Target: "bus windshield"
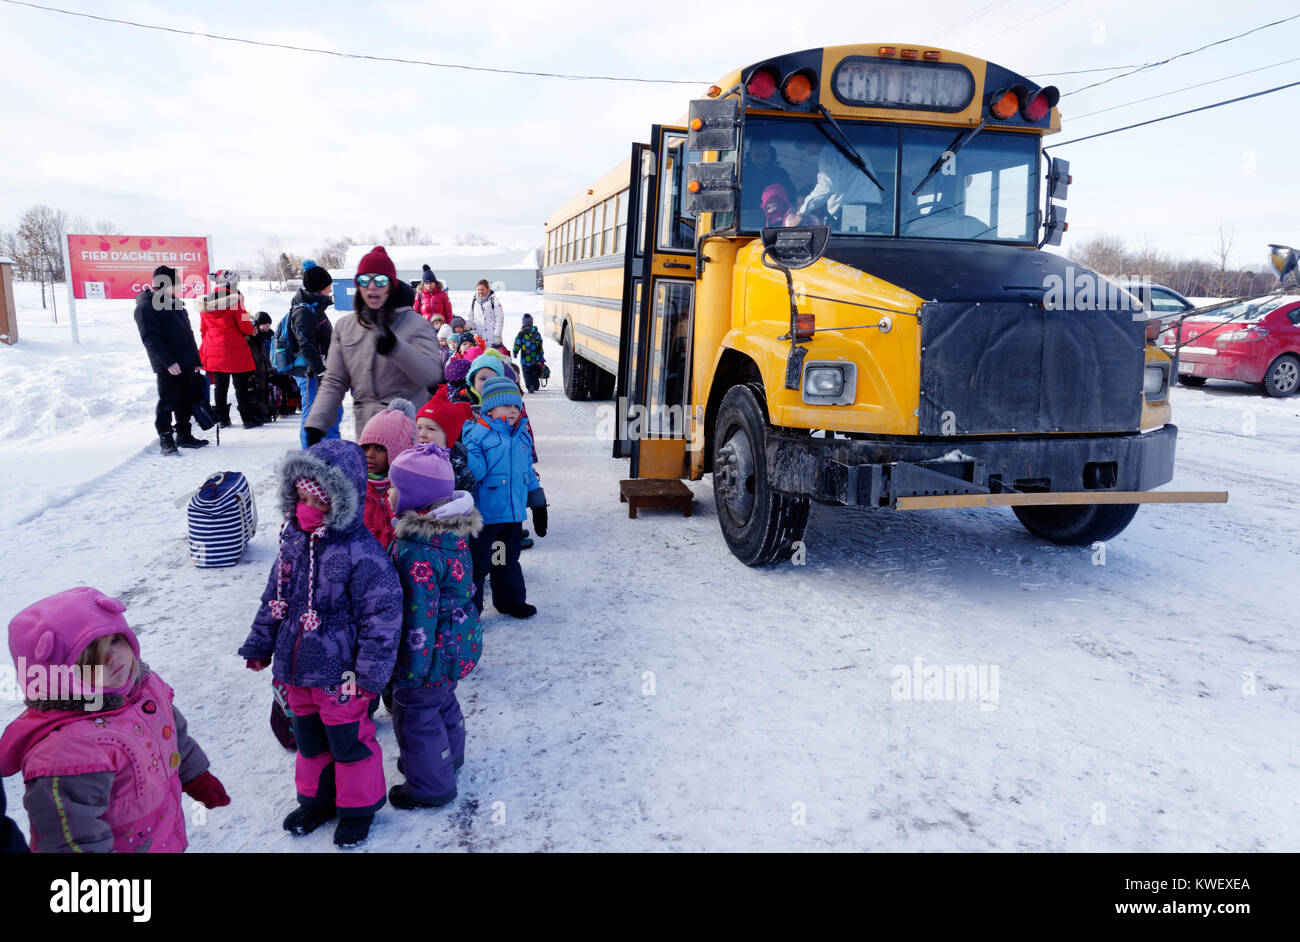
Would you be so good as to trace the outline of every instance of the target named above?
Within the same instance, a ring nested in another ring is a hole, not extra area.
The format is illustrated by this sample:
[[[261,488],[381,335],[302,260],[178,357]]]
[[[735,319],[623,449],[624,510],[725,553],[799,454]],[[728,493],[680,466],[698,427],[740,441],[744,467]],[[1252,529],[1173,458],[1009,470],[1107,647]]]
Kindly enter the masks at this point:
[[[961,130],[840,122],[840,126],[883,190],[835,143],[839,134],[826,122],[755,117],[746,121],[742,172],[741,231],[755,231],[765,226],[829,225],[833,233],[1020,242],[1035,240],[1039,140],[1033,135],[984,131],[974,137],[913,195],[936,160],[951,146]]]

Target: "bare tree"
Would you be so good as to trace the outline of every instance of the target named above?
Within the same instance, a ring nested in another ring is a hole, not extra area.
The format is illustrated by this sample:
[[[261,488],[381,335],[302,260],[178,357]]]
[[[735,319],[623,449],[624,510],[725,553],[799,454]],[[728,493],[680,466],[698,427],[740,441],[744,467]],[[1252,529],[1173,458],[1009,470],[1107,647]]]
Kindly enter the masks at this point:
[[[113,235],[122,234],[121,231],[113,221],[105,219],[101,219],[94,224],[93,233],[100,235]]]
[[[324,245],[316,249],[313,257],[317,264],[325,268],[343,268],[346,253],[348,248],[356,243],[349,237],[327,239]]]
[[[474,232],[463,232],[456,234],[455,239],[456,245],[461,246],[478,246],[493,245],[492,241],[484,235]]]
[[[1231,253],[1234,239],[1233,229],[1225,232],[1222,222],[1217,228],[1217,245],[1213,253],[1217,263],[1217,271],[1215,279],[1215,294],[1220,297],[1229,296],[1229,285],[1231,279],[1227,271],[1227,259]]]
[[[51,287],[64,277],[62,241],[67,231],[68,218],[66,213],[43,204],[39,204],[28,209],[20,219],[16,240],[17,257],[23,260],[28,278],[33,277],[40,282],[43,308],[47,307],[45,289],[47,282]],[[57,323],[57,306],[54,316]]]
[[[383,233],[383,244],[397,246],[420,245],[430,244],[419,227],[414,225],[404,226],[395,224],[388,227]]]
[[[1119,237],[1107,234],[1099,234],[1081,245],[1078,250],[1072,253],[1073,258],[1094,271],[1106,276],[1118,276],[1124,274],[1124,266],[1127,256],[1127,251],[1123,241]]]

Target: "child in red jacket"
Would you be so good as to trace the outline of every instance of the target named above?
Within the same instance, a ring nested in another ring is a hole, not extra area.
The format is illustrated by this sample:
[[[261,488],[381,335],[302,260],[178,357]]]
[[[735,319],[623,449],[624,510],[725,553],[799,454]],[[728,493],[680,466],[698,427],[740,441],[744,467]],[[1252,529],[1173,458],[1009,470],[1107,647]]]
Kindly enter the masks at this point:
[[[415,406],[405,398],[393,399],[388,408],[372,417],[366,424],[358,443],[366,454],[368,478],[363,520],[365,525],[386,550],[394,535],[391,512],[387,498],[389,484],[388,473],[391,463],[402,452],[414,446],[416,437]]]

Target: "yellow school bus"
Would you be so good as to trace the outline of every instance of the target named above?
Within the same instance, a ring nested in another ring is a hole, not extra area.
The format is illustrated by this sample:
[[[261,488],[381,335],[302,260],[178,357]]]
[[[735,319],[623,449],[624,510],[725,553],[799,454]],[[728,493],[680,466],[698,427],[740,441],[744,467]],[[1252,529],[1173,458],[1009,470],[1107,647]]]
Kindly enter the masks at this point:
[[[811,503],[897,509],[1008,505],[1030,532],[1061,544],[1084,545],[1113,537],[1127,526],[1141,503],[1226,500],[1226,494],[1152,492],[1172,478],[1176,434],[1168,402],[1172,360],[1147,340],[1146,314],[1130,294],[1042,246],[1060,244],[1070,177],[1066,162],[1046,156],[1043,138],[1060,130],[1057,91],[979,58],[929,46],[854,45],[811,49],[771,57],[729,73],[674,124],[652,126],[648,142],[634,143],[628,159],[558,209],[547,222],[543,297],[549,333],[564,346],[564,392],[573,399],[617,397],[614,456],[630,458],[630,477],[699,479],[711,471],[721,530],[732,553],[751,566],[787,559],[800,546]]]

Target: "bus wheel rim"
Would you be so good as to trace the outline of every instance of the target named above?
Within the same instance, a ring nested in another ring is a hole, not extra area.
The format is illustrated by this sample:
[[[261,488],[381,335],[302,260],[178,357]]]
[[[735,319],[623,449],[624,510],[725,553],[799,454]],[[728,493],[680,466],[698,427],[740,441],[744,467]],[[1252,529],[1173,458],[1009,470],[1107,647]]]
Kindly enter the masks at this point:
[[[719,486],[725,510],[736,523],[743,526],[750,518],[754,504],[753,483],[755,468],[752,446],[743,428],[737,428],[734,433],[719,450],[718,459],[719,469],[715,468],[715,475],[721,474]]]

